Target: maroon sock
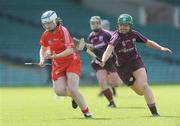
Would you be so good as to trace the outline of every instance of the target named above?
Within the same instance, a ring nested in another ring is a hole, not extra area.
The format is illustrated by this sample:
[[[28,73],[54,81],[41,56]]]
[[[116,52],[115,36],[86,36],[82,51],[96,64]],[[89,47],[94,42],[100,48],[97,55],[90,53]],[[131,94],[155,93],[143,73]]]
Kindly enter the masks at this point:
[[[87,107],[83,110],[81,111],[84,113],[88,113],[89,111],[88,107]]]
[[[113,98],[111,90],[108,88],[106,90],[102,91],[104,95],[108,100],[109,102],[113,102]]]

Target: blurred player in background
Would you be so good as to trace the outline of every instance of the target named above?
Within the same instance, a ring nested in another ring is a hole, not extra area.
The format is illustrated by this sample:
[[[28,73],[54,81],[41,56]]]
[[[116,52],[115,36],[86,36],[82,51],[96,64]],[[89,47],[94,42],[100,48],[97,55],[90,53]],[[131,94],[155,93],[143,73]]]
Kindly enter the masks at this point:
[[[73,40],[70,35],[70,34],[66,28],[61,24],[61,20],[54,11],[49,10],[42,14],[41,18],[41,22],[45,30],[41,37],[40,42],[41,46],[40,51],[40,60],[39,64],[42,68],[43,67],[46,59],[51,59],[52,63],[52,76],[53,86],[55,93],[59,96],[69,96],[73,99],[74,99],[72,102],[73,108],[77,108],[77,106],[79,106],[85,117],[91,117],[92,115],[89,111],[89,110],[85,102],[83,97],[79,91],[78,89],[79,87],[79,79],[81,72],[81,63],[80,58],[78,54],[74,49],[74,45]],[[49,49],[48,54],[46,53],[47,48]]]
[[[99,83],[101,87],[102,91],[102,92],[109,102],[109,107],[116,107],[115,103],[114,102],[112,93],[108,86],[108,74],[112,83],[112,87],[116,87],[120,84],[122,83],[122,82],[117,73],[117,72],[113,58],[110,58],[106,63],[104,67],[102,67],[97,63],[96,63],[93,59],[91,63],[92,67],[96,72],[96,76]],[[101,58],[104,51],[105,51],[109,41],[110,41],[111,35],[109,32],[103,29],[102,30],[101,22],[101,18],[98,16],[92,16],[90,20],[90,27],[92,31],[90,34],[89,34],[87,47],[93,51],[99,58]]]
[[[149,47],[152,48],[162,51],[171,53],[173,52],[169,49],[161,46],[155,42],[146,38],[138,32],[132,29],[133,23],[133,19],[131,15],[125,14],[123,14],[119,16],[118,21],[118,30],[113,34],[108,46],[106,50],[103,55],[102,60],[101,66],[104,66],[106,62],[109,58],[113,51],[116,53],[117,57],[118,64],[117,68],[119,76],[123,80],[125,84],[129,86],[139,95],[144,95],[145,99],[150,110],[153,116],[159,116],[158,112],[157,111],[153,94],[148,84],[146,70],[143,62],[137,51],[136,47],[135,46],[135,42],[138,42],[143,43]]]
[[[114,32],[110,31],[110,24],[110,22],[106,19],[104,19],[101,21],[102,29],[107,30],[110,32],[108,33],[112,33],[111,34]],[[114,96],[117,96],[117,93],[115,87],[113,87],[111,86],[112,92]],[[111,85],[112,84],[111,78],[108,74],[108,81]],[[101,92],[100,91],[99,96],[102,96],[103,94],[103,92]],[[114,58],[115,58],[115,57],[114,56]]]
[[[101,22],[102,28],[106,30],[110,31],[110,23],[107,19],[103,19]]]

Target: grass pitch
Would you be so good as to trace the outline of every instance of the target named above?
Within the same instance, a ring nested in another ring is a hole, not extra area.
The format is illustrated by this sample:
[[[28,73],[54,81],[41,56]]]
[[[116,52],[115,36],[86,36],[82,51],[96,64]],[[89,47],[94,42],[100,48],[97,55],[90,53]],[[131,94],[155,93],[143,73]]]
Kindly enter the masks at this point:
[[[151,86],[155,95],[155,97],[160,115],[162,117],[152,117],[146,105],[144,98],[135,94],[130,88],[126,87],[119,87],[117,91],[119,95],[115,99],[118,108],[107,108],[107,100],[103,97],[98,97],[99,87],[79,87],[86,100],[90,109],[93,114],[93,119],[85,119],[81,113],[79,109],[74,110],[71,106],[71,98],[57,98],[53,92],[52,88],[48,87],[30,88],[0,88],[0,126],[113,126],[176,126],[180,126],[180,85],[165,85],[163,86]]]

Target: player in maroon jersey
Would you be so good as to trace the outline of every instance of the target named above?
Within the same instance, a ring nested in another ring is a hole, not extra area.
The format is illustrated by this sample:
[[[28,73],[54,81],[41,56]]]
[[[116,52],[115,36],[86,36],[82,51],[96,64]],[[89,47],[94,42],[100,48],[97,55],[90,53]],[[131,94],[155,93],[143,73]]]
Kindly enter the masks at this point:
[[[114,51],[117,57],[117,67],[118,73],[120,77],[124,82],[125,84],[129,86],[139,95],[144,95],[145,99],[150,110],[153,116],[159,116],[158,112],[157,111],[153,94],[148,84],[147,80],[147,76],[144,64],[136,49],[135,42],[138,42],[143,43],[149,47],[152,48],[162,51],[171,53],[173,52],[169,49],[165,47],[160,46],[160,45],[153,41],[148,39],[142,35],[138,32],[132,29],[133,23],[133,19],[131,15],[127,14],[121,14],[118,19],[118,29],[112,36],[108,46],[105,51],[102,58],[102,63],[99,65],[103,66],[109,58],[113,51]]]
[[[110,24],[109,20],[105,19],[104,19],[101,21],[102,29],[109,31],[111,34],[112,36],[113,31],[110,31]],[[117,96],[117,92],[115,87],[111,86],[112,92],[114,96]],[[112,81],[110,76],[108,74],[108,82],[111,84],[114,82]],[[100,92],[99,95],[100,96],[104,93]],[[115,60],[116,60],[116,59],[115,58]]]
[[[115,107],[115,104],[113,98],[112,93],[108,86],[108,74],[113,86],[114,87],[115,87],[122,83],[121,79],[119,78],[115,65],[115,61],[112,56],[111,58],[109,58],[105,65],[106,66],[101,67],[99,64],[94,61],[91,62],[91,64],[93,68],[96,72],[96,76],[99,83],[101,87],[103,93],[109,102],[109,107]],[[90,20],[90,26],[92,31],[89,35],[88,40],[89,44],[87,44],[88,48],[90,48],[100,59],[102,56],[102,55],[106,49],[106,48],[111,37],[111,33],[109,31],[102,29],[101,22],[101,18],[98,16],[92,16]]]

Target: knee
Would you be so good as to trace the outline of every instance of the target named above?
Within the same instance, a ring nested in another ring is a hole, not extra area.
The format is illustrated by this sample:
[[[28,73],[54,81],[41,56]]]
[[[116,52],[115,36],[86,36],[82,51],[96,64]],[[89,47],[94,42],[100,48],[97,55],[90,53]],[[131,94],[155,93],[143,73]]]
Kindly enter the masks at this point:
[[[148,82],[145,80],[136,80],[136,82],[135,83],[139,85],[140,89],[143,91],[148,89],[149,87]]]
[[[145,94],[145,91],[146,93],[149,88],[149,85],[146,83],[145,83],[140,86],[140,90],[137,94],[141,96]]]
[[[133,90],[140,96],[143,96],[148,89],[149,87],[148,83],[145,82],[137,83],[137,80],[135,84],[137,84],[138,85],[136,89]]]
[[[61,96],[64,95],[64,91],[60,89],[54,89],[54,91],[57,96]]]
[[[143,96],[144,94],[144,93],[140,88],[138,89],[133,89],[136,94],[140,96]]]
[[[114,87],[117,87],[123,84],[122,80],[116,80],[118,81],[114,80],[116,81],[112,81],[111,85]]]
[[[149,87],[147,83],[145,83],[141,85],[141,89],[143,92],[147,90]]]
[[[141,83],[140,87],[139,85],[139,90],[135,92],[139,95],[142,96],[143,96],[149,87],[148,84],[144,83],[144,84]]]
[[[119,86],[121,84],[119,83],[111,83],[111,86],[115,88]]]
[[[114,74],[114,77],[108,78],[108,82],[114,87],[117,87],[123,84],[122,80],[118,77],[120,76],[115,76]]]
[[[140,96],[143,96],[145,94],[141,91],[137,91],[139,92],[135,92]]]
[[[100,78],[102,79],[98,79],[99,84],[107,84],[107,80],[104,78]]]

